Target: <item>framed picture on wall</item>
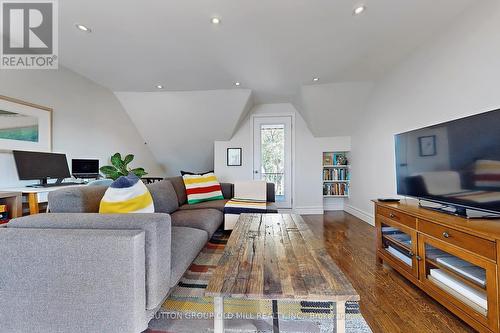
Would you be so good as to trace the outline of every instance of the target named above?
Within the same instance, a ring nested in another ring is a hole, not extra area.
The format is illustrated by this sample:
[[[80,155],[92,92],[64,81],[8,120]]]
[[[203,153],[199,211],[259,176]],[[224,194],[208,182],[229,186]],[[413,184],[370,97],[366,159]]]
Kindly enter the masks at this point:
[[[23,150],[46,152],[52,151],[52,109],[0,95],[0,151]]]
[[[420,156],[425,157],[430,156],[434,156],[437,154],[436,145],[436,137],[437,136],[434,135],[430,136],[423,136],[418,138],[419,142],[419,150]]]
[[[242,148],[227,148],[227,166],[242,166]]]

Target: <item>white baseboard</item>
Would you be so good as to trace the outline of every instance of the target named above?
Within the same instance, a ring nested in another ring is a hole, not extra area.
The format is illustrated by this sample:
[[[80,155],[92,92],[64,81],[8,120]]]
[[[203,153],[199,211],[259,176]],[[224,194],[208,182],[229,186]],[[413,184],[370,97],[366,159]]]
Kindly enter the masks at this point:
[[[322,214],[324,213],[323,206],[309,206],[307,207],[296,207],[293,209],[293,213],[301,215],[311,215]]]
[[[364,211],[350,205],[345,204],[347,205],[344,205],[344,211],[364,221],[373,226],[375,225],[374,218],[374,216]]]

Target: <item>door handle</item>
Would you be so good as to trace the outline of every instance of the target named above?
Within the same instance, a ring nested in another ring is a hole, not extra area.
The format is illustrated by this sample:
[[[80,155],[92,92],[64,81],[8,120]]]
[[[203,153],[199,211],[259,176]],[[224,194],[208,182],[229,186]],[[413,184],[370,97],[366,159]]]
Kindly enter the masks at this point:
[[[258,170],[254,170],[254,174],[258,174],[260,172]]]

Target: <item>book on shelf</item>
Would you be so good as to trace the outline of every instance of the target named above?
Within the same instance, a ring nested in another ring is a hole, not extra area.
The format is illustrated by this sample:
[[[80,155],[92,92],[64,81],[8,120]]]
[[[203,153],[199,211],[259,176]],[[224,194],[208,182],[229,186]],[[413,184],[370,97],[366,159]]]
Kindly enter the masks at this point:
[[[7,205],[0,205],[0,224],[4,224],[8,222],[9,221],[8,216],[8,212]]]
[[[323,185],[323,194],[329,196],[347,196],[348,194],[348,184],[346,183],[327,183]]]
[[[481,267],[474,265],[473,264],[454,256],[448,256],[444,257],[440,257],[436,258],[436,261],[444,266],[457,273],[477,283],[483,287],[487,286],[486,285],[486,270]]]
[[[323,165],[326,166],[342,166],[347,164],[348,160],[347,161],[347,156],[345,152],[324,152],[323,155]]]
[[[394,227],[390,227],[384,226],[382,228],[382,232],[384,235],[388,235],[397,234],[401,232],[400,229]]]
[[[389,235],[392,238],[399,242],[408,246],[411,246],[412,242],[411,241],[411,237],[407,234],[400,232],[401,233],[396,233]]]
[[[487,310],[476,304],[466,297],[459,293],[453,289],[442,283],[438,280],[432,276],[428,275],[428,279],[437,286],[449,294],[456,298],[476,311],[480,313],[485,316],[487,315]]]
[[[485,310],[489,309],[488,308],[486,291],[480,291],[475,289],[442,270],[443,269],[430,269],[430,276],[444,285],[449,288],[453,290],[469,301],[479,306]]]
[[[394,247],[390,246],[389,246],[385,249],[394,256],[402,261],[406,264],[410,266],[412,266],[412,258],[400,251]]]
[[[346,169],[324,169],[323,172],[323,177],[324,181],[348,181],[349,179],[349,171]]]

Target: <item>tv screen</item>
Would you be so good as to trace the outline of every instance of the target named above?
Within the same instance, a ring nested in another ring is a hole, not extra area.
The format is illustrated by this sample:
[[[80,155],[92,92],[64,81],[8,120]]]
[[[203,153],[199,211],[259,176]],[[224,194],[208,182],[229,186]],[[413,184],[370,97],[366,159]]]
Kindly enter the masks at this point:
[[[67,160],[65,154],[47,153],[24,151],[13,151],[13,153],[20,181],[21,180],[32,180],[52,178],[68,178],[70,175]]]
[[[488,112],[396,135],[395,139],[397,182],[398,194],[460,207],[496,213],[500,213],[500,110]]]

